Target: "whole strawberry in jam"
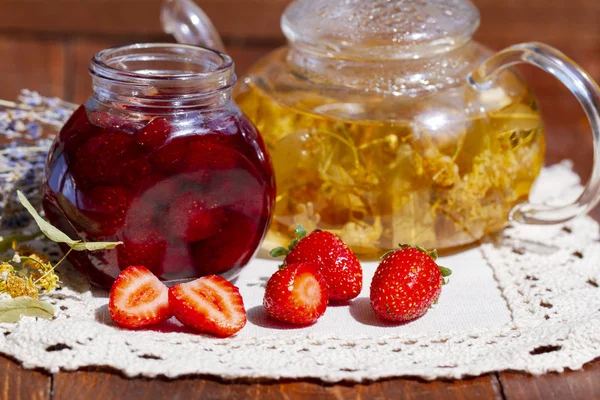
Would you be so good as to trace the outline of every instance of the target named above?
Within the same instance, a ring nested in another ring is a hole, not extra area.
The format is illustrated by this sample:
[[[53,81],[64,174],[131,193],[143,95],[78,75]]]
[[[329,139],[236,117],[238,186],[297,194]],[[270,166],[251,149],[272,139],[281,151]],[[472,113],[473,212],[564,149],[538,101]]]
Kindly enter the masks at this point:
[[[243,115],[232,109],[230,113],[207,113],[201,118],[182,118],[180,114],[161,116],[148,115],[141,121],[114,113],[104,115],[102,109],[93,110],[93,116],[82,106],[73,116],[55,142],[47,166],[48,176],[45,187],[44,204],[49,219],[54,225],[71,227],[83,240],[122,241],[124,245],[103,254],[69,256],[72,263],[98,285],[108,286],[121,271],[132,265],[142,265],[162,280],[180,280],[215,274],[231,276],[248,262],[265,234],[270,220],[274,198],[274,182],[270,161],[260,136],[243,132],[250,126]]]
[[[180,194],[172,203],[168,205],[163,222],[163,230],[175,238],[181,241],[191,243],[201,241],[209,238],[219,232],[228,218],[224,207],[215,199],[209,199],[202,192],[186,191]]]
[[[313,263],[319,267],[320,271],[328,285],[330,300],[343,301],[352,299],[358,296],[362,290],[363,272],[359,260],[340,238],[330,232],[317,230],[307,236],[304,228],[300,226],[296,229],[295,238],[287,249],[282,247],[271,250],[271,255],[275,257],[285,255],[285,266],[302,262],[308,262]]]
[[[370,300],[372,308],[379,317],[386,320],[400,322],[409,321],[424,315],[441,294],[442,286],[445,282],[444,278],[451,274],[451,270],[436,265],[437,251],[429,252],[422,248],[405,245],[398,250],[391,251],[384,255],[376,271],[371,283],[370,292]]]

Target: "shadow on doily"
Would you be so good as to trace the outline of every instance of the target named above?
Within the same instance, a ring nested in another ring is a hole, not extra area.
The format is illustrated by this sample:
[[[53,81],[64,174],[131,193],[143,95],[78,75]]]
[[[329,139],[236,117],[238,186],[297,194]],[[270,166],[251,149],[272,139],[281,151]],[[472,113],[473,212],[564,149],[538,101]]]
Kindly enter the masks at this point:
[[[408,322],[392,322],[384,321],[377,317],[370,304],[370,300],[366,297],[362,297],[354,300],[350,303],[349,308],[350,315],[358,322],[367,325],[379,327],[396,327],[401,326],[406,324]]]
[[[247,320],[251,323],[260,327],[274,329],[286,330],[301,329],[307,326],[296,326],[277,321],[270,317],[267,313],[262,305],[258,305],[247,310]]]
[[[139,332],[144,331],[168,333],[180,333],[199,334],[198,332],[181,324],[181,323],[174,318],[172,318],[157,325],[149,326],[133,330]],[[108,305],[106,304],[97,308],[94,313],[95,320],[100,324],[116,328],[119,326],[110,318],[108,311]]]

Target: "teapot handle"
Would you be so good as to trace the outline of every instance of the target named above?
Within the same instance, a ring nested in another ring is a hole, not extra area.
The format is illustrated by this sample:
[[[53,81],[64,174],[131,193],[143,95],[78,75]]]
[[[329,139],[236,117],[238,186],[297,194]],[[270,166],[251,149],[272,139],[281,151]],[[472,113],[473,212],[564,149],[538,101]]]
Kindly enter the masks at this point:
[[[165,0],[162,5],[160,18],[163,31],[167,34],[172,34],[179,43],[201,46],[222,52],[226,51],[220,36],[209,18],[199,6],[192,0]]]
[[[530,224],[550,224],[561,223],[588,212],[600,201],[600,89],[590,76],[564,54],[553,47],[540,43],[523,43],[506,48],[482,63],[468,78],[469,84],[477,90],[485,90],[492,86],[494,80],[501,72],[507,68],[520,63],[526,63],[534,65],[556,77],[573,93],[585,111],[592,130],[594,151],[593,168],[591,176],[579,198],[570,204],[556,207],[543,204],[537,204],[526,202],[518,204],[511,210],[510,219],[518,222]]]

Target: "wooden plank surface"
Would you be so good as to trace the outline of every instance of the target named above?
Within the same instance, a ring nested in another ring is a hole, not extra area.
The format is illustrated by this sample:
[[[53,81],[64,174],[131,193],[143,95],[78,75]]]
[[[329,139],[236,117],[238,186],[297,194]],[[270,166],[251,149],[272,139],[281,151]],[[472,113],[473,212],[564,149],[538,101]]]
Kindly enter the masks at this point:
[[[468,380],[446,382],[442,381],[427,382],[413,379],[400,379],[364,384],[322,385],[317,383],[309,382],[228,383],[210,379],[194,378],[167,381],[163,380],[127,379],[115,374],[104,372],[84,372],[60,373],[54,376],[53,400],[68,400],[76,398],[91,400],[139,398],[148,400],[161,399],[241,399],[256,400],[353,399],[437,399],[456,400],[479,399],[502,399],[500,385],[495,374]]]
[[[0,31],[13,32],[41,32],[83,34],[88,35],[101,35],[105,34],[137,37],[147,35],[162,35],[159,19],[162,0],[3,0],[1,4],[2,14],[11,18],[0,16]],[[199,4],[212,19],[219,32],[226,37],[251,37],[256,40],[280,37],[279,19],[289,0],[199,0]]]
[[[10,400],[17,400],[21,399],[28,400],[44,400],[50,398],[51,384],[51,379],[50,375],[41,372],[24,370],[15,362],[4,357],[0,356],[0,398]]]
[[[1,4],[0,31],[13,32],[33,32],[94,35],[117,35],[134,37],[163,35],[158,18],[162,0],[3,0]],[[512,43],[525,37],[530,40],[544,40],[567,46],[598,45],[598,23],[600,19],[600,2],[593,0],[534,0],[522,1],[472,0],[480,8],[482,23],[477,37],[495,40],[500,39]],[[255,40],[276,40],[283,37],[279,27],[281,14],[291,0],[196,0],[214,22],[220,33],[227,38],[243,38]]]
[[[504,372],[499,374],[500,381],[502,385],[504,394],[507,400],[532,398],[547,399],[554,399],[585,400],[600,399],[600,360],[586,365],[581,371],[568,371],[561,374],[554,373],[535,377],[512,372]]]

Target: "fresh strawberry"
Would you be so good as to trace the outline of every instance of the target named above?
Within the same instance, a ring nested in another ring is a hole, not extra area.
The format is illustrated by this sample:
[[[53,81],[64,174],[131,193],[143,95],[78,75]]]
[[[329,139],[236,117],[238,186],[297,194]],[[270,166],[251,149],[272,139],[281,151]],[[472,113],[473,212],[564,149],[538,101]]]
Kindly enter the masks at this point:
[[[109,300],[109,313],[112,319],[119,325],[126,328],[136,328],[148,325],[156,324],[169,319],[172,315],[169,305],[169,293],[167,287],[145,267],[137,266],[130,266],[119,274],[110,291]]]
[[[237,287],[222,277],[211,275],[190,282],[179,284],[169,289],[169,304],[176,318],[182,323],[199,331],[220,337],[230,336],[241,330],[246,325],[246,313],[242,298]]]
[[[300,262],[283,267],[271,276],[266,286],[263,304],[268,314],[275,319],[284,322],[297,325],[308,325],[313,323],[324,314],[329,300],[328,286],[317,265],[309,262]]]
[[[420,317],[426,313],[433,303],[437,301],[440,296],[445,277],[451,274],[451,270],[436,265],[437,251],[429,252],[419,247],[404,245],[400,249],[389,252],[384,256],[376,271],[371,283],[370,296],[371,305],[376,314],[383,319],[393,321],[408,321]]]
[[[301,262],[312,262],[319,266],[320,270],[328,285],[331,300],[338,301],[344,301],[352,299],[358,296],[362,290],[363,271],[357,257],[340,238],[330,232],[317,230],[306,236],[306,231],[300,225],[296,231],[296,237],[287,249],[280,247],[272,250],[271,255],[275,257],[285,255],[285,266]]]
[[[166,118],[155,118],[147,124],[144,128],[136,132],[134,136],[137,143],[147,151],[151,152],[157,149],[163,145],[171,134],[171,125]]]
[[[218,205],[215,201],[208,202],[205,195],[198,192],[188,191],[181,194],[169,207],[167,211],[163,222],[165,231],[174,237],[190,243],[205,239],[217,233],[221,228],[225,221],[225,213],[223,208]]]
[[[257,232],[257,225],[254,220],[243,215],[232,212],[229,212],[227,222],[219,233],[205,240],[193,244],[192,249],[192,255],[195,262],[198,273],[202,275],[219,274],[245,265],[253,254],[259,243],[262,238],[263,232]]]

